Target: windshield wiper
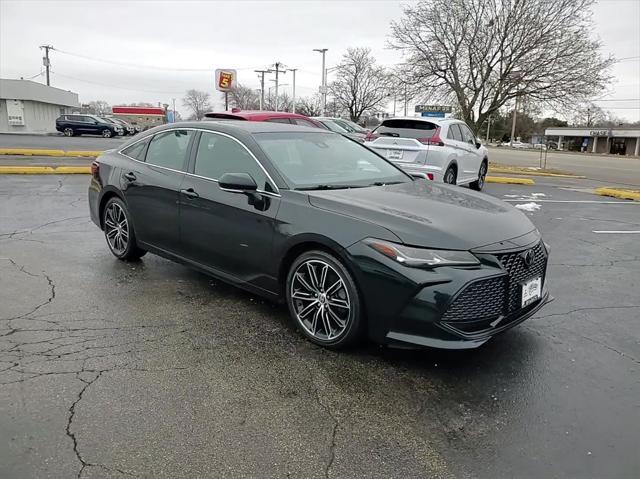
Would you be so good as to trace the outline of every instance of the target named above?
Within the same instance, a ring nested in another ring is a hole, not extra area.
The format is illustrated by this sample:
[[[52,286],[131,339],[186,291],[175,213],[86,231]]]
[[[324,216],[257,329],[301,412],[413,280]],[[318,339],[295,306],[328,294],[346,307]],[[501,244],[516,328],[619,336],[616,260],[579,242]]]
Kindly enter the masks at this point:
[[[368,186],[380,186],[393,185],[397,184],[406,183],[403,181],[392,181],[388,182],[375,182]]]
[[[336,185],[321,184],[305,187],[295,188],[295,190],[303,191],[308,190],[329,190],[342,189],[357,188],[361,188],[365,186],[361,185]]]

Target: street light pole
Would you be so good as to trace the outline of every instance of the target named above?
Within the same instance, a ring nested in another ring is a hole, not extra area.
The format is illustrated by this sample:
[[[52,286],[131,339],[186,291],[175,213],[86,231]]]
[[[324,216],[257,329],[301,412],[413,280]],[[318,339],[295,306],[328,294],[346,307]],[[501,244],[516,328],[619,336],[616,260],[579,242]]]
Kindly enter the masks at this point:
[[[296,74],[297,68],[292,68],[294,69],[288,69],[289,72],[290,70],[293,74],[293,79],[292,98],[292,112],[295,113],[296,111]]]
[[[321,108],[322,112],[322,116],[325,116],[327,92],[326,81],[325,56],[328,50],[329,49],[325,48],[320,49],[314,49],[312,50],[322,54],[322,68],[321,73],[322,83],[321,87],[322,103]]]
[[[510,139],[510,147],[513,147],[514,138],[516,125],[516,121],[518,104],[518,97],[515,98],[515,103],[512,118],[511,138]]]

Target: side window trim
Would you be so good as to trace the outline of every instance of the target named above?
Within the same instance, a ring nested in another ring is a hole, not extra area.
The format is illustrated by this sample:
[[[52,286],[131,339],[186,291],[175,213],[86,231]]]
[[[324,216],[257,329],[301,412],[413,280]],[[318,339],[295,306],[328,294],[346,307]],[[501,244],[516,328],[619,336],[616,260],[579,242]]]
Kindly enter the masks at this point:
[[[189,169],[185,174],[217,183],[218,183],[218,179],[216,179],[195,174],[195,164],[197,160],[197,151],[199,147],[199,143],[202,137],[202,132],[226,137],[234,141],[244,148],[258,166],[263,172],[273,191],[273,192],[258,189],[257,192],[264,194],[276,196],[280,196],[279,189],[271,176],[249,148],[244,143],[232,136],[224,133],[211,130],[199,130],[197,147],[195,141],[192,148],[193,152],[192,154],[193,160],[189,165]]]

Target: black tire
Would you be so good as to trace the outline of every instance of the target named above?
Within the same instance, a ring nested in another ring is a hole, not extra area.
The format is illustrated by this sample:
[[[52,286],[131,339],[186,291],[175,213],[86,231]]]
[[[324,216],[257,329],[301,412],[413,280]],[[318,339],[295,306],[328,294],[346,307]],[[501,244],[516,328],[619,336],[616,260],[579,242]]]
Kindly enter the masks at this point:
[[[450,165],[445,172],[444,176],[443,177],[443,182],[448,184],[455,185],[456,185],[456,176],[457,170],[455,166],[454,165]]]
[[[75,135],[75,131],[72,128],[68,127],[63,129],[63,134],[68,137],[72,137]]]
[[[124,202],[119,197],[113,197],[107,201],[102,212],[102,217],[104,228],[105,239],[112,254],[121,260],[127,261],[136,260],[142,257],[146,252],[137,245],[135,233],[133,226],[130,219],[130,215]],[[121,226],[124,220],[126,228]],[[115,239],[119,235],[121,242]],[[121,232],[126,231],[126,236]],[[121,225],[118,227],[110,225]],[[117,215],[114,212],[119,211]]]
[[[107,138],[109,138],[113,136],[112,132],[110,129],[106,128],[101,131],[101,133],[102,137]]]
[[[364,312],[357,286],[352,276],[342,262],[333,255],[321,250],[312,250],[302,254],[294,261],[289,270],[286,283],[286,299],[291,317],[303,335],[313,343],[331,349],[343,349],[360,339],[365,323]],[[318,295],[312,292],[303,298],[309,290],[303,286],[304,282],[313,289],[317,286]],[[315,272],[319,272],[321,277],[316,274],[315,281],[309,272],[309,264]],[[328,266],[327,272],[323,274],[323,264]],[[309,313],[304,313],[307,308],[312,308]],[[324,284],[320,285],[320,279],[324,279]],[[335,287],[338,283],[337,278],[343,282]],[[316,328],[312,327],[316,320]],[[344,324],[337,321],[342,320]]]
[[[480,167],[478,175],[478,180],[473,182],[469,185],[471,189],[478,191],[482,190],[484,186],[488,167],[486,160],[483,160]]]

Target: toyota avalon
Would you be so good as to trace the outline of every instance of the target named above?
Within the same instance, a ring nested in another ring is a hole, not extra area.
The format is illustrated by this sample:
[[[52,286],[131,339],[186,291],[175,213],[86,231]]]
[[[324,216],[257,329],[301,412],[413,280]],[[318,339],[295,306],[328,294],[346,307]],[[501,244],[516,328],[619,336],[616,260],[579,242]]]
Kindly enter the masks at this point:
[[[306,339],[328,348],[342,348],[362,337],[391,346],[423,346],[454,349],[476,347],[536,313],[547,302],[546,271],[548,250],[539,233],[526,216],[514,208],[488,195],[412,177],[368,148],[344,136],[324,130],[282,124],[226,120],[163,125],[147,131],[119,148],[102,154],[93,165],[89,193],[90,217],[103,230],[109,250],[120,260],[134,260],[149,252],[187,265],[268,298],[286,302],[292,319]]]

